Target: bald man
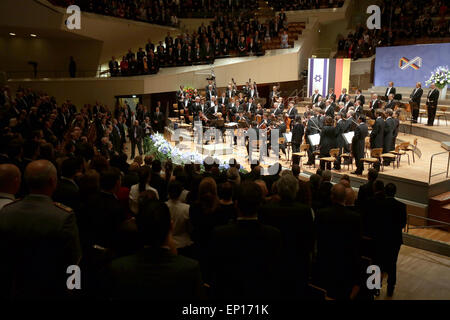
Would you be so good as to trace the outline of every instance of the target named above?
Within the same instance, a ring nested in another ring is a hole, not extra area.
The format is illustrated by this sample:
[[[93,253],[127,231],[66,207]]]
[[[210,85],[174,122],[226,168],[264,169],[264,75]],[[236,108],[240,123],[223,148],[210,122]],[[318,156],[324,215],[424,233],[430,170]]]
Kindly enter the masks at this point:
[[[331,190],[331,196],[332,206],[319,210],[316,215],[315,220],[317,239],[318,284],[322,287],[327,290],[329,296],[336,299],[345,300],[354,299],[359,289],[360,261],[360,256],[359,247],[361,239],[360,219],[358,215],[348,208],[345,207],[346,201],[346,187],[341,184],[335,184]]]
[[[48,299],[63,298],[67,292],[67,267],[78,264],[81,254],[78,231],[75,216],[70,208],[52,201],[51,197],[57,185],[57,171],[53,164],[46,160],[38,160],[30,163],[26,167],[24,177],[30,193],[22,199],[9,204],[5,205],[0,214],[0,273],[0,296],[5,298],[22,299]]]
[[[15,196],[18,192],[20,188],[21,182],[21,173],[18,167],[12,164],[1,164],[0,167],[0,210],[7,204],[11,203],[11,202],[15,201]]]

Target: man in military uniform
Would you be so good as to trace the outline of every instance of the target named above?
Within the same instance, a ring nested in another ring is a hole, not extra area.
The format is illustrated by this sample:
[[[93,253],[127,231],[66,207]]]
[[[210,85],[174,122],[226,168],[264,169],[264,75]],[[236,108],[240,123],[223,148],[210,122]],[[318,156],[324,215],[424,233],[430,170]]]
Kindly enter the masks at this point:
[[[81,253],[78,230],[75,217],[72,209],[52,201],[51,197],[57,186],[57,171],[53,164],[46,160],[37,160],[27,165],[24,176],[30,193],[22,199],[6,205],[0,212],[0,285],[0,296],[9,299],[27,299],[34,298],[45,299],[66,297],[67,289],[66,282],[69,275],[65,272],[70,265],[76,265],[80,262]]]

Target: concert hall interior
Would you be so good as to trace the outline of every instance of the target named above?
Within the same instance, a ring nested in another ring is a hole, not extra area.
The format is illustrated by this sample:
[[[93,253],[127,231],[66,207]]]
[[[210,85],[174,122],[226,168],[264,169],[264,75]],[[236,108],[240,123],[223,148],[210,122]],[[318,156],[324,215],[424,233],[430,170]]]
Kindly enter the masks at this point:
[[[446,0],[219,0],[1,0],[0,5],[0,221],[0,300],[29,300],[111,301],[128,300],[216,303],[242,301],[274,304],[298,301],[450,300],[450,91],[450,9]]]

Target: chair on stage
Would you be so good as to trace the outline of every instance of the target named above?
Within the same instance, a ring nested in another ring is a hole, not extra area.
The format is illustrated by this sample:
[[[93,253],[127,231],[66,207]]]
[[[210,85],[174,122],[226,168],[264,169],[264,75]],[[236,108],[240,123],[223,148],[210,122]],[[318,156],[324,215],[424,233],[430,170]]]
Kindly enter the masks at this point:
[[[405,151],[400,149],[400,144],[398,144],[395,148],[395,150],[394,151],[390,151],[390,153],[396,156],[396,158],[397,168],[398,168],[400,163],[401,157],[401,156],[406,154],[406,152]]]
[[[334,163],[339,155],[339,148],[334,148],[329,151],[329,157],[325,157],[319,158],[320,161],[324,161],[326,163]]]
[[[397,159],[397,155],[396,155],[391,152],[387,152],[389,153],[385,153],[381,154],[382,161],[382,165],[384,168],[384,163],[386,160],[393,164],[393,168],[395,169],[395,164]],[[397,164],[398,166],[398,163]]]
[[[300,147],[300,151],[292,154],[291,165],[292,168],[293,160],[294,156],[299,157],[299,161],[300,169],[302,166],[302,157],[306,157],[308,156],[307,151],[309,149],[310,145],[308,144],[302,144]]]
[[[447,108],[445,107],[440,107],[440,110],[437,110],[436,113],[436,117],[438,121],[437,125],[438,124],[439,126],[439,120],[444,117],[445,121],[447,127],[447,118],[446,114]]]
[[[371,157],[362,158],[361,160],[363,164],[366,163],[370,164],[368,165],[372,167],[373,167],[374,164],[381,164],[381,160],[382,148],[373,148],[375,149],[371,149],[370,156]]]
[[[340,155],[341,159],[344,159],[344,165],[347,165],[347,169],[349,170],[351,165],[353,171],[353,155],[350,151],[349,153],[344,153]]]
[[[419,112],[419,123],[421,123],[421,121],[422,117],[427,116],[428,113],[427,110],[423,109],[420,109]]]
[[[278,141],[279,145],[280,146],[285,144],[286,140],[286,138],[284,137],[280,137]],[[287,157],[287,153],[286,152],[285,156],[286,160],[288,160],[286,157]],[[279,153],[281,150],[280,148]],[[281,158],[281,153],[280,156]]]
[[[415,163],[415,155],[414,155],[417,149],[417,145],[418,141],[417,138],[415,138],[412,146],[410,143],[409,145],[405,150],[405,152],[411,152],[412,154],[413,163]]]

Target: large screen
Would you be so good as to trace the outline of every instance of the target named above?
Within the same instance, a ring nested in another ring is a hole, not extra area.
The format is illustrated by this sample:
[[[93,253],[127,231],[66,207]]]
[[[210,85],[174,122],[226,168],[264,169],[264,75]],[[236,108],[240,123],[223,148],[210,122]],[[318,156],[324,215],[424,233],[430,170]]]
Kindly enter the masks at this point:
[[[375,72],[374,82],[375,86],[387,86],[388,82],[393,81],[396,87],[414,87],[417,82],[421,82],[424,87],[426,82],[430,77],[431,72],[440,66],[450,66],[450,43],[442,43],[440,44],[427,44],[404,46],[380,47],[376,49]]]

